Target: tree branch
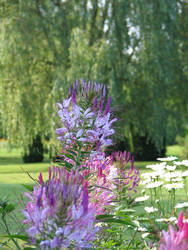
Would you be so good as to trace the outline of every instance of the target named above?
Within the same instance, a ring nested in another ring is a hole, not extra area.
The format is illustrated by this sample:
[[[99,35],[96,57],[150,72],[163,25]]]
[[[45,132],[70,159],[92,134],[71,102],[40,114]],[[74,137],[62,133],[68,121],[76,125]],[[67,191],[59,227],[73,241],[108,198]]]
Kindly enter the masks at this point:
[[[41,23],[44,34],[45,35],[49,45],[49,47],[53,49],[54,55],[57,60],[58,60],[58,55],[57,50],[53,41],[51,40],[53,39],[50,39],[48,32],[44,24],[43,23],[43,17],[42,13],[40,9],[40,0],[35,0],[35,4],[37,13],[40,19],[41,19]]]
[[[101,30],[99,31],[98,38],[101,38],[103,35],[104,31],[104,27],[106,19],[108,14],[109,4],[109,0],[106,0],[105,3],[104,9],[102,17],[101,26]]]
[[[95,39],[96,25],[96,19],[98,11],[98,0],[95,0],[93,3],[93,11],[91,20],[90,29],[90,35],[89,44],[91,47]]]

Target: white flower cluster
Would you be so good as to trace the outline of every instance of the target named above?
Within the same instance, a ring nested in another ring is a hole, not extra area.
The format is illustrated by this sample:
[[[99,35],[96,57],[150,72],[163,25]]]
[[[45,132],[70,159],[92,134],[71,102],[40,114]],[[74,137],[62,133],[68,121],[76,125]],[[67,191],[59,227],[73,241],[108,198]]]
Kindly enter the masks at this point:
[[[139,183],[146,186],[145,187],[146,189],[150,189],[154,188],[163,187],[167,189],[169,191],[173,189],[180,189],[184,188],[184,180],[188,175],[188,170],[183,171],[181,170],[176,170],[178,166],[188,166],[188,160],[184,160],[180,162],[173,160],[177,160],[177,157],[174,157],[170,156],[172,157],[162,158],[158,158],[159,161],[163,161],[163,162],[146,166],[146,168],[153,170],[151,172],[147,172],[142,174],[142,181]],[[167,161],[168,163],[170,165],[167,165]]]

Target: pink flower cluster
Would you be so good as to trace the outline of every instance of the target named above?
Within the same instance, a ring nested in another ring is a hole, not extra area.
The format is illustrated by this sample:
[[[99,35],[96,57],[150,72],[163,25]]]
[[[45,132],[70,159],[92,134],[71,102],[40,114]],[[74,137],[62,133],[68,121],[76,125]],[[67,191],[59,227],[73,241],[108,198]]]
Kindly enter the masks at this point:
[[[188,223],[183,221],[185,220],[184,219],[183,212],[180,212],[178,220],[178,227],[179,231],[176,231],[172,225],[169,226],[169,233],[165,231],[162,232],[162,237],[160,246],[160,250],[188,250]]]
[[[138,169],[134,166],[134,160],[133,156],[131,156],[130,152],[123,151],[125,152],[117,152],[113,153],[113,159],[119,162],[120,164],[119,168],[117,169],[118,175],[118,176],[119,177],[115,178],[115,182],[119,189],[121,189],[126,186],[126,189],[129,191],[134,190],[135,193],[136,191],[136,189],[140,180],[140,173]],[[130,163],[130,167],[126,166]]]
[[[140,175],[139,171],[135,168],[134,164],[134,160],[130,153],[124,152],[117,152],[112,155],[107,157],[106,158],[103,152],[103,160],[93,158],[93,161],[87,161],[81,166],[87,169],[83,171],[83,175],[88,176],[88,183],[92,185],[93,189],[90,194],[90,200],[96,209],[97,214],[101,214],[105,212],[110,209],[110,207],[113,203],[113,201],[118,199],[118,194],[123,191],[121,190],[125,187],[129,194],[133,189],[136,193],[136,188],[140,180]],[[127,166],[130,160],[130,167]],[[119,162],[115,162],[116,159]]]
[[[26,209],[22,212],[26,218],[25,223],[28,224],[29,228],[27,232],[31,238],[33,243],[36,244],[39,239],[40,243],[40,249],[57,249],[66,248],[74,244],[78,249],[91,247],[91,242],[99,228],[94,225],[96,212],[94,207],[90,206],[89,207],[88,184],[78,172],[74,173],[73,171],[70,173],[64,169],[63,171],[59,167],[54,167],[52,172],[50,167],[49,170],[49,177],[47,182],[43,183],[42,175],[40,174],[39,178],[40,186],[35,186],[32,194],[27,193],[25,194],[30,200],[27,204]]]

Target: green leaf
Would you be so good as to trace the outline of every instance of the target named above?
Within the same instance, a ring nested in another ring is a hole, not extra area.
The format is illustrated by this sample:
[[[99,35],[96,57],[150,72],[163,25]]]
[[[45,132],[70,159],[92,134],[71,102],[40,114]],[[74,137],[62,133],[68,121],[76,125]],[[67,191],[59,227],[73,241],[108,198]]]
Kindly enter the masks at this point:
[[[27,190],[31,191],[35,190],[33,188],[33,185],[23,184],[21,185],[27,189]]]
[[[27,236],[25,235],[14,234],[10,234],[12,235],[0,235],[0,237],[5,238],[9,238],[20,239],[27,242],[31,239]]]
[[[140,218],[136,218],[136,220],[144,222],[149,222],[150,220],[148,218],[144,217],[138,217]]]
[[[64,160],[62,160],[57,163],[61,165],[63,162],[63,164],[67,169],[71,169],[73,166],[74,165]]]
[[[71,153],[73,155],[77,156],[77,153],[75,151],[68,149],[66,149],[66,152]]]
[[[81,154],[86,155],[84,154],[89,155],[92,153],[89,151],[81,151]]]
[[[81,169],[80,167],[80,171],[82,171],[89,168],[85,167],[82,167]]]
[[[135,210],[131,209],[122,209],[124,210],[120,210],[116,212],[116,215],[119,216],[125,216],[126,218],[127,214],[130,214],[135,213]]]
[[[95,218],[98,220],[102,222],[106,222],[108,223],[112,222],[113,223],[117,223],[125,225],[126,223],[126,225],[130,225],[134,226],[130,217],[125,215],[128,218],[118,218],[113,215],[105,214],[103,215],[99,215]]]
[[[14,204],[7,204],[7,205],[4,210],[5,210],[6,213],[10,213],[15,210],[16,205]]]
[[[81,142],[77,140],[76,141],[77,145],[80,147],[82,147],[82,142]]]
[[[107,218],[114,218],[114,215],[106,214],[102,214],[104,215],[100,215],[96,216],[96,220],[99,220]]]
[[[66,153],[64,153],[65,156],[70,159],[74,161],[75,161],[75,157],[73,155]]]
[[[22,250],[37,250],[37,248],[27,247],[26,247]]]

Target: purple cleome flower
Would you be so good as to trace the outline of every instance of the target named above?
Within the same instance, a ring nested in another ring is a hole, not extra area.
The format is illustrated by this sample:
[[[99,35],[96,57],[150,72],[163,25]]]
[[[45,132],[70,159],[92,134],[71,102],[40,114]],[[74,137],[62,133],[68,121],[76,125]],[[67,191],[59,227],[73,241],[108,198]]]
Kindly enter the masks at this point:
[[[120,168],[118,168],[118,176],[121,178],[116,178],[114,179],[116,184],[119,188],[124,188],[122,187],[127,186],[127,190],[129,191],[134,190],[132,191],[136,192],[136,189],[140,180],[140,173],[138,169],[134,166],[134,158],[132,157],[131,156],[130,152],[129,152],[123,151],[125,152],[116,152],[112,155],[114,159],[119,161],[120,163]],[[127,168],[127,164],[130,163],[130,168]]]
[[[118,119],[110,119],[111,114],[110,109],[111,97],[108,98],[107,104],[105,109],[103,113],[103,106],[104,100],[106,93],[106,88],[101,84],[91,83],[93,84],[82,82],[81,90],[82,96],[82,101],[87,98],[90,93],[94,93],[95,97],[94,96],[93,107],[83,107],[81,102],[78,106],[77,100],[79,96],[80,90],[78,83],[75,83],[72,93],[70,87],[69,92],[69,98],[63,100],[63,104],[57,103],[60,109],[58,113],[60,117],[64,127],[56,129],[56,133],[59,135],[58,139],[64,143],[64,145],[71,144],[77,140],[83,143],[83,147],[89,144],[95,146],[91,149],[93,154],[90,156],[102,155],[102,148],[111,145],[112,141],[109,137],[115,133],[114,129],[112,128],[112,124]],[[98,104],[97,95],[100,95],[99,100],[99,106]],[[77,91],[79,93],[76,95]]]
[[[95,225],[95,215],[110,211],[110,206],[118,195],[116,190],[121,191],[120,188],[126,186],[128,191],[135,190],[138,185],[139,179],[139,173],[133,165],[134,160],[131,158],[130,153],[116,153],[108,157],[102,152],[103,148],[112,144],[110,137],[115,132],[112,126],[117,119],[111,117],[111,112],[110,108],[111,100],[110,96],[105,103],[106,92],[106,88],[103,84],[81,82],[76,81],[73,87],[69,87],[69,94],[68,98],[63,100],[63,103],[58,103],[59,109],[58,113],[61,119],[63,126],[57,129],[58,138],[63,144],[62,155],[59,156],[68,163],[72,164],[72,173],[57,167],[49,168],[49,176],[48,181],[44,183],[42,174],[39,175],[39,186],[35,186],[33,192],[24,194],[31,200],[27,204],[26,209],[22,212],[26,218],[25,223],[29,226],[27,231],[33,244],[40,249],[66,249],[69,247],[79,249],[91,248],[91,243],[94,239],[96,234],[99,230]],[[118,159],[121,163],[120,169],[114,163],[114,159]],[[131,164],[130,169],[126,169],[125,166],[130,160]],[[88,184],[90,187],[90,198],[88,194]],[[67,156],[69,152],[72,154],[73,158]],[[83,154],[78,161],[78,154]],[[82,171],[82,176],[78,171]],[[92,101],[91,105],[88,100]]]
[[[72,170],[71,174],[64,169],[62,172],[61,168],[53,167],[53,173],[49,167],[49,177],[48,182],[44,183],[37,187],[35,186],[32,194],[25,194],[30,200],[27,204],[26,209],[22,212],[26,218],[25,222],[29,227],[27,231],[32,241],[36,245],[38,240],[40,240],[40,249],[66,248],[72,244],[79,249],[91,247],[91,243],[94,239],[95,235],[98,231],[98,227],[94,226],[95,220],[95,211],[94,207],[89,206],[89,201],[87,183],[78,172],[74,173]],[[41,184],[42,176],[40,173],[39,181]]]

